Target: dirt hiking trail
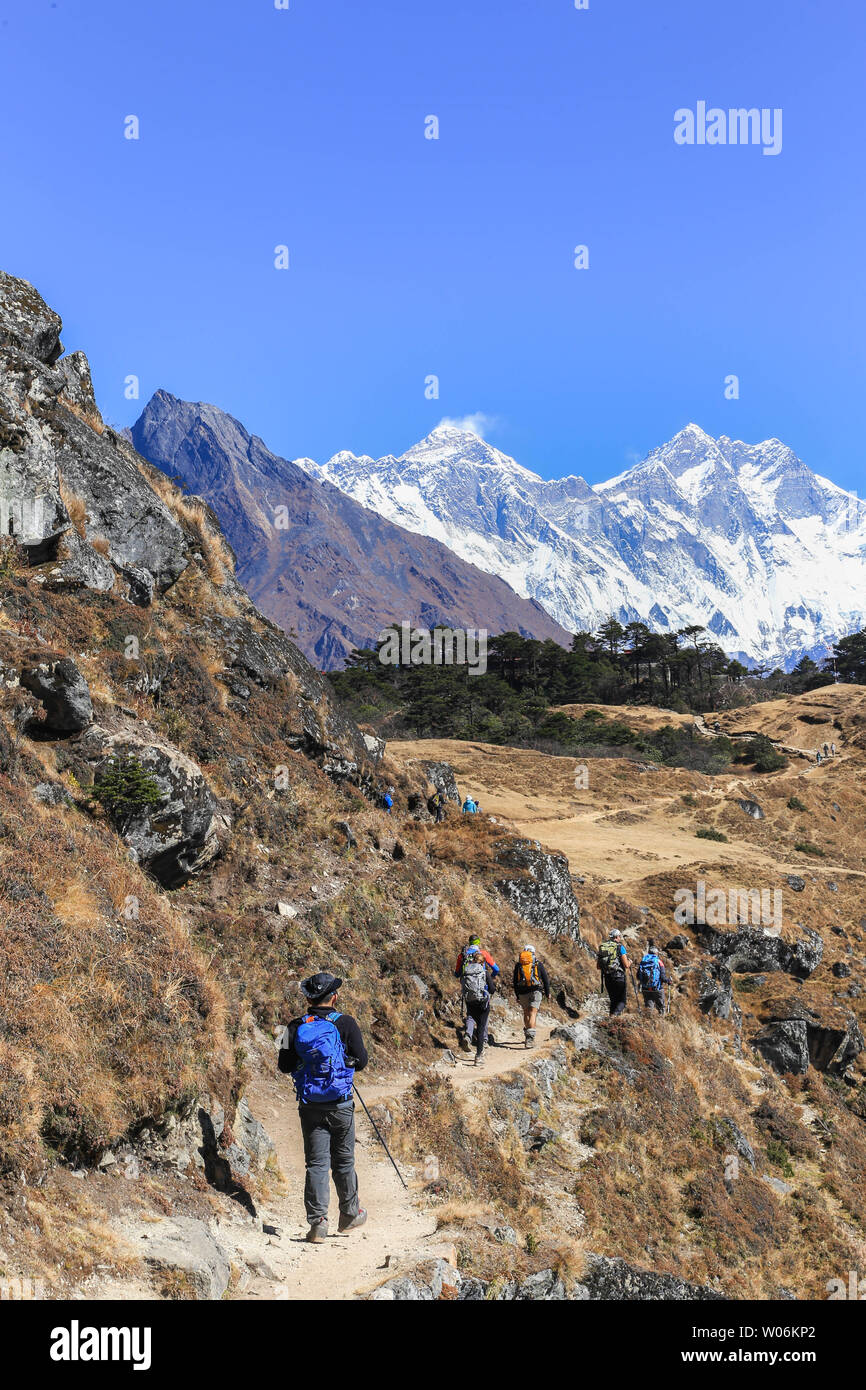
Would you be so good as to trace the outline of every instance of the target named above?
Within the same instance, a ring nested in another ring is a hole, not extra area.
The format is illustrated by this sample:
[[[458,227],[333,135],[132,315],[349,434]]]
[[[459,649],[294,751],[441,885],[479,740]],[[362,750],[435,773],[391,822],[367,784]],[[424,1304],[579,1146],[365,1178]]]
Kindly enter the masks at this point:
[[[253,1112],[261,1118],[276,1145],[276,1156],[287,1184],[285,1196],[268,1202],[265,1222],[276,1224],[282,1235],[271,1238],[265,1252],[267,1272],[256,1276],[239,1296],[243,1300],[349,1300],[424,1260],[453,1256],[453,1246],[437,1236],[435,1210],[423,1208],[421,1169],[417,1178],[409,1165],[399,1164],[409,1190],[402,1187],[360,1104],[356,1101],[356,1162],[361,1203],[368,1211],[368,1222],[362,1229],[343,1236],[337,1234],[338,1206],[332,1183],[328,1241],[321,1244],[307,1244],[303,1194],[305,1168],[301,1133],[291,1080],[277,1073],[275,1049],[272,1074],[262,1069],[248,1092]],[[479,1088],[549,1052],[553,1017],[540,1015],[535,1048],[524,1048],[522,1028],[498,1016],[493,1027],[498,1044],[487,1048],[482,1067],[474,1066],[473,1056],[455,1050],[456,1061],[437,1060],[430,1069],[449,1078],[457,1089]],[[362,1072],[357,1082],[369,1108],[380,1101],[401,1096],[416,1077],[407,1073],[366,1083]]]

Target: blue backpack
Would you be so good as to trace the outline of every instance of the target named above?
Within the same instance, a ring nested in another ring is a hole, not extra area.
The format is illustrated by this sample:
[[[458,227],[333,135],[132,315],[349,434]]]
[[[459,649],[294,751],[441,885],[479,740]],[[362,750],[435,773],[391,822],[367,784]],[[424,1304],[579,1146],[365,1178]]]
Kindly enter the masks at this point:
[[[661,968],[658,956],[648,952],[643,956],[638,967],[638,977],[643,989],[659,990],[661,982]]]
[[[294,1047],[301,1062],[292,1075],[299,1103],[323,1103],[343,1101],[351,1098],[355,1070],[347,1065],[342,1039],[334,1024],[341,1015],[339,1011],[333,1010],[327,1016],[309,1015],[302,1020],[295,1034]]]

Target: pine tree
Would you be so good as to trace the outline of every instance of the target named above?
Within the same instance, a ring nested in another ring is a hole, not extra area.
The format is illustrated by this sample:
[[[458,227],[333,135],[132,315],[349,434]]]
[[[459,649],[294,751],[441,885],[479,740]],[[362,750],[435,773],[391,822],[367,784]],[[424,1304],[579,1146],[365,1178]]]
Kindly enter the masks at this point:
[[[110,758],[108,767],[94,786],[93,795],[122,833],[138,814],[160,804],[164,798],[156,781],[133,755]]]

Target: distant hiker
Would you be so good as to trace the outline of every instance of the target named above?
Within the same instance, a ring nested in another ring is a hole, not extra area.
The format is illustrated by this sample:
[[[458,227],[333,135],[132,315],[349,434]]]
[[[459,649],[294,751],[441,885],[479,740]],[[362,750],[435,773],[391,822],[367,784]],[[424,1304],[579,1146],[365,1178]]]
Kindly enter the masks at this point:
[[[493,973],[477,945],[468,945],[462,953],[461,988],[466,1011],[465,1050],[469,1050],[468,1046],[474,1036],[476,1049],[475,1064],[481,1065],[487,1039],[491,996],[494,980]]]
[[[637,968],[637,977],[645,1007],[649,1009],[656,1008],[658,1012],[664,1014],[665,1010],[663,988],[669,981],[669,977],[654,942],[650,941],[648,947]]]
[[[821,754],[820,750],[816,750],[816,762],[819,767],[821,763]]]
[[[383,807],[387,814],[391,815],[393,804],[393,796],[391,790],[384,792],[383,799]]]
[[[465,800],[462,807],[462,812],[465,814],[475,814],[478,810],[477,804],[469,794]]]
[[[432,799],[432,804],[435,814],[435,823],[438,824],[444,821],[445,817],[445,799],[441,791],[437,790]]]
[[[716,734],[720,734],[721,728],[720,721],[716,720],[714,723],[714,730]]]
[[[522,1009],[524,1017],[524,1040],[526,1048],[531,1048],[535,1042],[535,1032],[538,1010],[543,996],[548,1001],[550,996],[550,984],[547,972],[543,964],[538,961],[533,946],[526,944],[520,953],[514,968],[513,983],[517,1003]]]
[[[831,750],[831,756],[834,757],[836,756],[836,746],[834,741],[830,746]]]
[[[823,751],[826,759],[829,755],[830,750],[829,745],[826,741],[823,746]]]
[[[289,1024],[283,1036],[278,1061],[279,1070],[293,1077],[299,1108],[306,1167],[304,1198],[309,1229],[306,1238],[311,1243],[324,1241],[328,1236],[329,1170],[333,1175],[340,1211],[338,1230],[342,1234],[365,1224],[368,1212],[359,1206],[357,1178],[354,1167],[355,1132],[353,1090],[354,1072],[364,1069],[369,1058],[356,1020],[334,1009],[343,980],[325,971],[303,980],[301,990],[309,1003],[309,1011]]]
[[[625,1010],[627,998],[627,971],[631,968],[622,936],[622,932],[614,927],[610,933],[609,939],[600,945],[597,958],[597,968],[602,972],[602,979],[610,1001],[609,1012],[611,1016],[618,1015]]]

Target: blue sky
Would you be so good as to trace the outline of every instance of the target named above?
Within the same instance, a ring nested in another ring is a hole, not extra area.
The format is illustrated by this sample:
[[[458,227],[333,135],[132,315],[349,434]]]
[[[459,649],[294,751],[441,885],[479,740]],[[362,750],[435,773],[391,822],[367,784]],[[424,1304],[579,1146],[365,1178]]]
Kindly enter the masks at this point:
[[[491,441],[547,477],[580,471],[593,483],[618,472],[688,422],[750,441],[778,435],[814,467],[863,495],[863,441],[866,436],[864,297],[866,8],[860,0],[651,0],[591,0],[585,12],[566,0],[294,0],[287,12],[254,0],[0,0],[0,266],[33,281],[65,320],[64,343],[89,352],[101,408],[113,423],[130,423],[156,387],[223,406],[282,454],[325,459],[338,449],[398,454],[445,417],[484,413]],[[711,106],[783,109],[783,151],[770,157],[754,146],[677,146],[673,112],[703,100]],[[289,245],[290,270],[274,269],[274,246]],[[574,270],[575,245],[589,245],[589,270]],[[141,401],[124,399],[124,379],[139,376]],[[126,116],[139,116],[140,140],[124,139]],[[727,375],[739,376],[740,399],[724,399]],[[426,116],[439,117],[439,140],[424,139]],[[440,378],[439,400],[424,399],[429,374]]]

